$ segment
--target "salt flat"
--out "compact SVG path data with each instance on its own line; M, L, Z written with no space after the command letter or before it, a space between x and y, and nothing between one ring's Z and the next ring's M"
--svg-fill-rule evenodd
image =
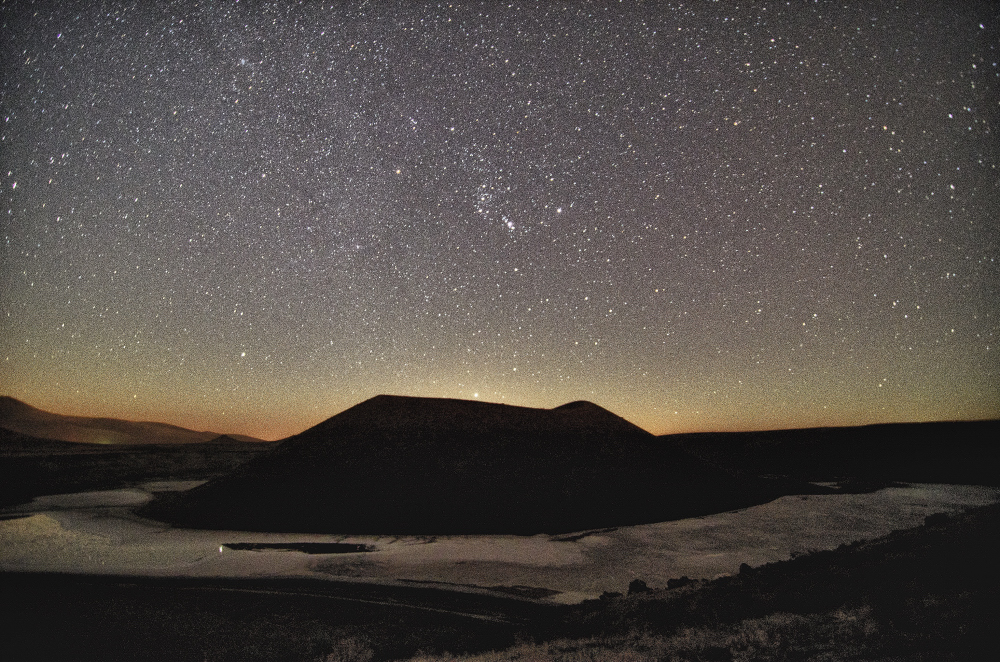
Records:
M854 540L875 538L893 530L918 526L928 514L947 513L1000 501L1000 490L988 487L922 484L888 488L868 494L786 496L759 506L696 518L565 535L370 536L260 533L180 529L134 516L131 509L151 498L150 489L164 489L158 484L136 489L41 497L30 504L0 511L6 519L0 521L0 570L124 574L160 576L294 576L333 580L387 583L410 581L491 587L519 585L560 591L551 600L570 603L599 596L603 591L624 591L633 579L642 579L652 586L662 586L675 577L708 578L736 572L742 562L753 566L788 558L794 553L831 548ZM224 543L341 542L364 544L375 551L341 554L312 554L282 550L253 551L224 549Z

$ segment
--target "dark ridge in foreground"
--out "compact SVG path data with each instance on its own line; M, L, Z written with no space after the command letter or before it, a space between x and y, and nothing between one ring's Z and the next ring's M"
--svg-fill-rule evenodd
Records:
M562 625L549 635L578 641L564 641L560 648L570 660L575 650L589 650L594 659L632 659L623 654L638 631L659 637L646 646L655 659L696 660L776 659L789 660L991 660L995 658L996 623L1000 622L1000 567L996 562L995 547L1000 535L1000 503L954 515L938 514L927 517L922 527L894 532L875 540L857 542L758 567L742 566L738 574L711 581L674 579L665 587L650 588L640 581L633 583L628 596L612 595L573 608Z
M657 439L640 428L590 402L577 402L549 410L461 400L377 395L280 444L273 451L248 462L233 473L182 494L154 502L141 511L147 516L188 527L286 532L321 532L386 534L481 533L554 533L668 520L723 511L765 502L787 492L788 488L714 467Z
M882 424L868 426L749 432L679 434L660 437L664 442L722 468L754 475L780 475L801 481L827 481L846 480L879 483L898 481L961 484L1000 485L1000 420Z
M0 651L4 660L50 662L57 660L200 662L207 659L252 662L339 660L400 660L424 652L472 652L509 647L520 637L531 636L565 614L565 608L512 597L405 586L390 586L281 578L167 578L0 572L0 592L14 608L0 624Z

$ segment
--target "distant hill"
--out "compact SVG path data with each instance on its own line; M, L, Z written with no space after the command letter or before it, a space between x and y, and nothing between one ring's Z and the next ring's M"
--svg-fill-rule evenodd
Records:
M122 488L158 480L204 480L226 474L251 457L269 451L270 443L247 443L220 436L206 442L184 443L89 444L37 438L0 427L0 506L24 503L39 495Z
M109 418L98 418L60 415L38 409L9 396L0 396L0 428L37 438L77 443L111 445L134 444L185 444L210 442L222 436L216 432L199 432L168 424L152 422L135 422ZM228 435L227 439L245 442L260 442L261 440L241 435Z
M594 404L579 401L548 410L462 400L377 395L281 443L273 451L250 460L233 473L147 507L144 514L185 526L266 531L369 533L550 533L659 521L723 511L765 502L786 493L788 488L712 466Z
M689 453L723 469L754 475L778 475L801 481L829 481L833 480L927 482L962 484L1000 485L1000 421L904 423L847 427L724 433L702 433L666 435L659 438L666 444Z
M82 444L57 440L37 438L15 431L0 427L0 457L48 455L70 453L75 453L92 449L97 450L102 450L107 447L96 445Z

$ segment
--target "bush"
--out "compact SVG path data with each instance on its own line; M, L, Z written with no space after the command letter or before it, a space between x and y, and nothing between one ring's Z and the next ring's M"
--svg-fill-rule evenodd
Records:
M645 593L651 591L646 583L646 582L640 579L635 579L629 584L628 589L628 595L632 595L640 593Z
M370 662L374 656L374 652L365 640L353 637L348 637L337 642L331 652L324 658L323 662Z

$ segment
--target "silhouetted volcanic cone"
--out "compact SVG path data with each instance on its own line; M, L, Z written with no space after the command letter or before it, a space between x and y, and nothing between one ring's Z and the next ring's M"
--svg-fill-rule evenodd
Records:
M145 514L184 526L262 531L401 534L468 533L552 533L672 519L743 507L779 496L766 483L731 475L662 442L631 423L589 402L575 402L550 410L459 400L377 395L280 444L274 451L258 456L229 475L147 508Z

